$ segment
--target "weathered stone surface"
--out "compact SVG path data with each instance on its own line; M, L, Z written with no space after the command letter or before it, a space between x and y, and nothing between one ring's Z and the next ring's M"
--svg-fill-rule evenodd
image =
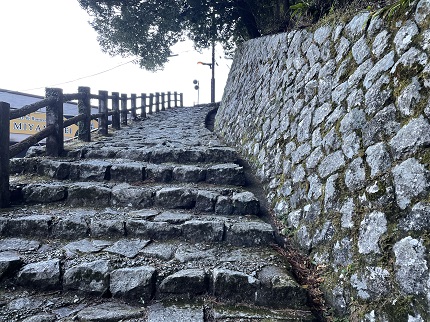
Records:
M364 60L368 58L370 54L370 50L367 44L367 41L365 37L363 37L356 41L352 48L352 54L354 59L358 65L363 64Z
M258 278L261 282L261 287L256 294L256 303L259 305L277 308L291 307L296 308L302 307L305 302L306 304L306 291L298 285L290 275L278 267L272 266L265 266L258 274Z
M6 238L1 240L0 241L0 252L5 251L22 251L24 252L29 251L33 251L37 250L40 247L41 243L35 240L31 240L16 238Z
M358 153L361 147L360 137L355 133L357 132L352 132L352 133L343 138L342 150L345 155L348 159L351 159L355 157Z
M42 262L38 262L25 265L19 272L17 278L19 284L25 286L30 286L38 289L47 290L58 289L60 286L60 259L53 259L46 261Z
M402 291L407 294L419 294L426 291L426 281L428 277L428 268L426 258L425 260L426 249L421 241L408 236L396 243L393 247L395 258L396 279Z
M38 173L57 179L62 180L68 179L70 172L70 168L71 164L68 162L64 162L52 160L41 160L41 161L38 167Z
M398 205L401 209L405 209L411 202L411 199L415 197L428 190L430 184L429 179L429 174L425 167L421 164L414 158L410 158L393 168L392 171L394 178L395 189L396 195L396 200ZM413 181L413 185L409 184Z
M6 234L10 236L37 236L44 237L48 236L50 227L52 222L52 217L47 215L30 215L11 219L7 222L6 229Z
M350 164L345 173L345 184L351 191L355 191L364 187L366 177L364 165L362 158L355 158Z
M248 302L253 303L255 298L255 293L260 284L260 281L251 276L244 273L227 269L217 269L219 268L213 270L213 289L214 295L218 298L222 298L228 300L232 302Z
M111 196L111 189L103 185L99 184L95 185L89 182L84 182L82 183L75 183L70 185L68 189L68 203L73 206L108 206Z
M112 187L111 201L112 205L117 206L126 206L136 208L140 208L151 207L154 203L154 189L130 186L129 184L120 184Z
M151 180L157 182L165 182L163 183L171 182L173 179L173 167L164 165L148 164L145 168L145 175L147 180Z
M200 190L197 192L196 199L196 203L195 207L196 211L209 212L214 212L215 210L215 204L217 200L218 194L214 192L205 190Z
M112 270L111 263L107 260L98 260L91 262L81 264L70 268L65 271L63 278L63 287L67 290L74 290L95 295L104 295L109 289L109 275Z
M105 322L113 322L120 321L128 319L136 318L140 318L144 316L144 309L137 308L124 304L112 302L108 302L100 304L94 306L90 306L82 310L76 315L77 319L84 321Z
M427 0L420 0L417 5L415 15L415 21L420 25L422 25L428 21L427 19L430 14L430 2Z
M233 224L226 229L225 241L233 245L239 246L241 245L246 246L250 246L267 245L273 242L274 238L274 232L272 227L268 224L261 222L244 222Z
M340 242L338 241L334 244L333 251L333 266L336 267L336 266L345 267L351 264L353 259L352 258L352 244L351 240L347 238L343 238Z
M424 68L427 63L428 58L427 54L414 47L412 47L401 56L394 65L391 69L391 74L397 74L409 69L416 68L420 68L419 67Z
M396 47L396 50L399 55L403 54L408 48L411 43L413 38L417 35L419 30L417 26L413 21L409 20L405 22L405 23L398 31L394 38L394 43Z
M369 89L377 79L379 79L383 73L389 70L394 64L394 58L395 54L393 50L388 53L383 58L379 60L369 72L366 76L363 82L364 88Z
M124 220L117 220L113 219L109 220L91 219L90 224L90 229L91 237L99 237L108 238L121 237L125 235Z
M204 322L204 312L202 307L180 306L174 306L176 305L168 306L164 306L160 303L150 305L147 320L149 322L162 322L175 321Z
M154 222L143 220L130 220L126 222L126 229L128 236L148 239L163 240L174 239L180 237L182 234L182 228L179 226L170 224L166 222Z
M390 35L388 31L384 30L382 30L375 38L372 45L372 53L378 58L380 58L387 48L388 46L388 41L390 37Z
M69 243L63 247L63 248L65 252L66 256L71 257L77 256L80 254L92 253L96 253L102 250L107 247L112 245L112 243L108 241L83 239L84 240L81 240Z
M126 239L128 240L120 240L114 243L113 245L106 248L103 250L111 253L118 254L123 256L125 257L132 258L136 257L139 252L147 245L148 245L150 241L149 240L131 239L132 240Z
M195 207L196 197L196 192L189 189L176 187L170 188L163 188L157 191L155 199L157 205L162 206L166 208L173 209L180 208L189 209Z
M345 27L346 35L347 35L352 38L356 37L361 34L365 31L366 22L368 21L370 14L369 12L364 12L355 16Z
M155 216L153 220L159 222L165 222L173 224L180 224L184 222L192 219L192 215L190 214L178 212L167 211L159 214L160 215Z
M386 172L391 166L391 158L387 148L386 144L381 142L371 146L367 148L365 152L367 164L369 165L371 172L371 176L374 177L381 174Z
M362 130L363 132L363 143L365 147L378 143L392 137L394 135L395 135L400 128L401 127L396 115L397 113L395 106L391 104L377 113L372 119L365 124Z
M233 208L233 215L258 215L260 211L260 205L258 200L253 193L245 191L246 192L234 193L231 199Z
M381 298L386 295L390 290L390 286L389 282L390 274L387 270L380 267L366 267L366 269L363 273L353 274L351 277L351 285L356 289L358 297L365 300L376 300Z
M120 182L138 182L143 180L145 175L144 168L142 165L134 164L114 164L110 169L110 180Z
M345 160L342 151L337 151L333 153L324 158L321 162L318 168L318 172L320 176L324 178L335 172L341 168L345 165Z
M373 212L365 216L364 220L360 222L360 227L358 243L358 249L360 254L380 253L379 240L382 235L387 231L387 221L384 213L380 212Z
M89 235L89 226L87 222L87 216L78 214L77 215L73 215L66 218L61 218L58 220L53 222L51 226L51 235L58 238L66 239L83 238Z
M142 301L145 303L152 299L155 291L156 273L155 267L147 266L140 266L142 267L124 268L115 270L110 273L110 291L113 297L115 298L119 297L135 301Z
M223 236L224 232L224 222L209 221L195 220L186 221L182 226L183 237L187 240L194 242L217 242L222 241Z
M162 244L152 243L141 250L141 254L142 254L147 257L151 257L158 258L164 260L170 260L173 256L176 249L177 248L173 245L161 243Z
M111 163L103 161L97 160L91 160L83 162L79 165L79 176L81 180L85 180L90 181L92 180L97 181L103 181L109 177L108 173L111 166Z
M430 212L430 205L426 202L420 202L413 206L412 210L407 215L404 219L402 219L399 225L402 230L407 231L425 231L430 229L430 222L428 219L428 215Z
M24 319L22 322L53 322L58 318L53 314L38 314Z
M195 295L202 294L208 291L209 281L208 277L204 270L200 269L185 269L168 276L161 282L160 287L160 292L164 293L175 294L180 294Z
M181 182L192 182L196 183L198 182L205 181L206 177L206 169L201 168L201 167L189 165L184 165L173 168L172 175L173 173L173 180Z
M20 257L18 253L9 251L4 251L6 252L0 252L0 280L4 277L14 272L21 267L22 263L21 257Z
M428 146L430 143L430 125L428 121L422 116L413 119L399 130L397 134L391 139L390 144L394 152L394 154L397 159L401 157L407 153L413 153L418 151L418 149Z
M54 184L31 184L23 188L24 201L29 202L46 203L60 201L65 199L67 194L67 188L63 185L52 183Z
M212 166L207 169L206 178L206 182L214 184L242 185L245 185L245 177L243 167L235 164L230 163L228 164L224 164L216 165Z

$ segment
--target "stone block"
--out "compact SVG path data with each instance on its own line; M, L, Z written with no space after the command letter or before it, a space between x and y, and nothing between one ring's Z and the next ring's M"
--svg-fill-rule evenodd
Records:
M153 298L155 291L155 285L157 273L155 268L148 266L142 266L138 267L117 269L111 272L110 277L110 291L114 298L123 298L137 302L147 303Z
M145 179L145 174L143 165L131 164L114 164L110 169L110 180L120 182L137 182L141 181Z
M90 224L90 233L91 237L115 238L119 237L123 237L125 234L125 224L123 220L119 220L111 219L112 220L104 219L91 219Z
M262 222L240 222L242 223L237 223L227 226L226 232L225 241L231 245L248 247L268 245L274 242L274 231L270 224Z
M205 294L208 290L209 284L209 280L207 275L203 269L185 269L168 276L161 282L160 287L160 292L173 295L184 295L191 296Z
M150 181L168 183L166 182L171 182L173 178L173 167L164 165L148 164L145 169L145 175L146 179Z
M63 278L63 288L66 290L72 290L93 295L102 295L109 291L109 281L110 273L112 270L111 263L107 260L99 260L91 262L85 263L70 268L65 271Z
M75 206L81 206L104 207L108 206L110 201L111 195L111 189L106 186L98 184L96 186L94 183L86 182L76 183L70 185L68 189L68 196L67 200L70 205Z
M142 319L145 313L144 309L138 308L134 306L130 306L125 304L112 302L105 302L107 303L96 304L98 305L89 306L79 311L76 315L76 319L83 321L123 321L131 319Z
M183 182L190 182L197 183L203 181L205 181L206 177L206 169L197 166L187 165L184 165L173 168L173 179L174 181Z
M306 305L307 299L306 290L297 284L291 276L281 268L274 266L266 266L257 274L258 278L261 282L261 286L256 293L256 304L258 305L275 308L301 308Z
M154 222L143 220L128 220L126 223L126 231L128 236L132 237L136 237L148 239L161 240L167 240L179 238L182 234L182 230L181 226L170 224L166 222Z
M163 188L157 191L155 198L156 205L167 208L172 209L177 209L175 208L184 209L189 209L194 207L196 202L196 192L190 189L185 188L173 187Z
M153 206L155 197L155 188L139 187L131 186L127 184L120 184L113 187L111 197L111 204L115 206L129 207L133 207L135 209L148 208Z
M387 221L384 213L375 211L365 216L363 220L360 224L359 236L358 241L358 249L359 253L364 254L369 254L374 253L378 254L382 252L379 246L379 241L381 237L387 230Z
M243 167L233 163L226 164L221 164L212 166L207 169L206 180L207 183L222 185L224 184L229 185L238 185L240 186L245 185L245 176L244 172Z
M196 197L196 202L195 209L196 211L207 212L214 212L215 210L215 204L217 200L218 194L214 192L206 190L198 190Z
M253 277L242 272L219 268L213 269L213 283L212 287L214 296L221 300L237 303L244 302L251 303L255 303L255 294L260 285L260 281Z
M19 272L17 276L17 280L20 285L26 286L30 286L37 289L42 290L52 290L60 288L60 259L53 259L46 261L33 263L25 265Z
M233 193L231 199L233 207L233 215L259 215L260 211L260 205L258 199L250 192L241 192L239 193Z
M208 243L217 242L221 242L223 238L224 230L224 222L211 221L191 220L186 222L182 226L183 237L187 240L195 243L204 242Z
M22 265L22 260L20 256L17 252L6 251L4 252L0 252L0 280L12 274L19 269Z
M30 236L47 237L52 223L52 217L47 215L29 215L31 216L26 216L15 218L8 220L5 232L10 236Z
M67 195L67 188L63 185L58 184L54 183L50 184L48 183L46 184L31 184L26 186L22 189L23 193L24 200L29 203L48 203L52 202L61 201L65 199Z

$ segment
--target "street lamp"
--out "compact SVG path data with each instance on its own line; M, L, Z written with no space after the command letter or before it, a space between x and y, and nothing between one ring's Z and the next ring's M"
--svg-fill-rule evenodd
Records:
M212 42L212 63L206 63L200 62L196 63L199 64L209 66L209 67L212 71L211 86L211 103L215 103L215 42Z

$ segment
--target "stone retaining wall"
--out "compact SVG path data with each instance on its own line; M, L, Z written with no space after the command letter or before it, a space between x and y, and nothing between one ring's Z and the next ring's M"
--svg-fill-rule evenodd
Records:
M349 317L350 321L429 321L430 283L429 272L430 226L430 0L415 1L412 11L392 21L363 12L346 21L321 26L314 31L300 30L249 41L238 49L216 120L215 129L230 144L237 147L254 168L263 183L270 203L284 235L289 236L324 272L326 297L339 314Z

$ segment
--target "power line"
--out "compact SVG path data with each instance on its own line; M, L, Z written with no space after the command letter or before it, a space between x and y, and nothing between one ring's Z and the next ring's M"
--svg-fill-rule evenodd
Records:
M46 87L51 87L66 84L78 81L84 79L96 76L110 71L115 69L133 62L137 61L139 59L133 59L133 60L126 62L111 68L97 73L85 76L72 80L64 82L54 84L47 86L22 90L21 91L23 92L36 90L43 89Z

